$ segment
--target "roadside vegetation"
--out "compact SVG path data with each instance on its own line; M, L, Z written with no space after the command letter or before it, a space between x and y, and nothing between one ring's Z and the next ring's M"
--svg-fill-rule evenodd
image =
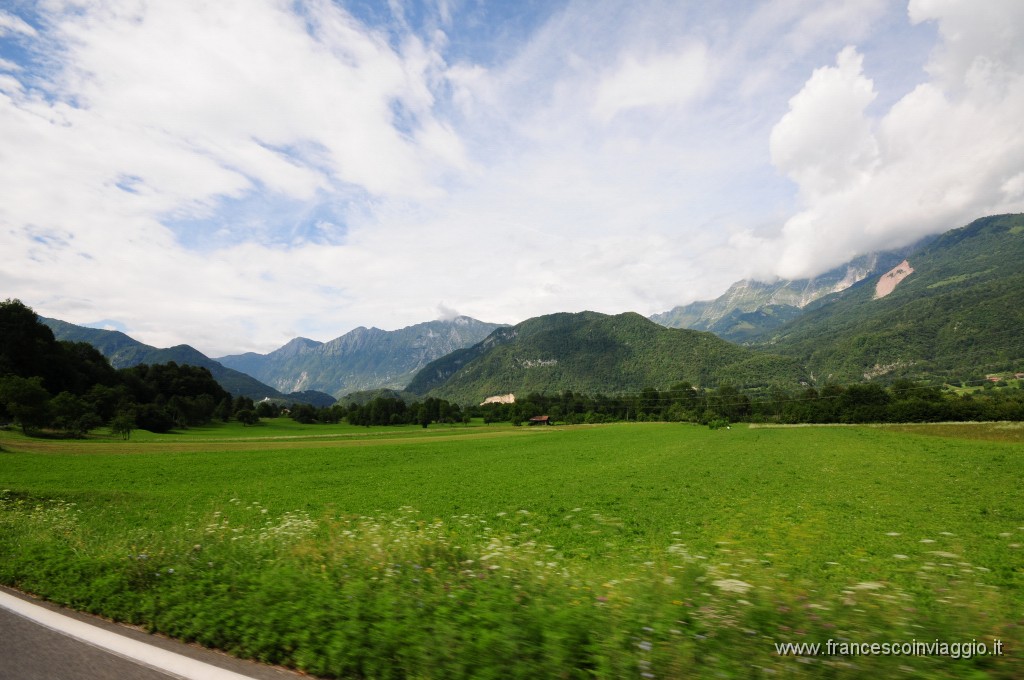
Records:
M0 424L0 497L0 582L63 604L237 654L332 678L683 677L1023 677L1024 586L1024 407L1020 383L957 391L903 381L793 390L683 384L616 396L532 393L512 404L460 405L434 397L380 396L324 408L231 398L205 369L171 363L116 371L87 344L59 342L24 304L0 303ZM821 654L787 646L831 641L854 643L945 642L959 652L899 657ZM540 413L567 427L517 427ZM1003 423L911 424L920 421L993 420ZM851 427L785 427L840 422Z
M0 582L71 606L221 649L331 677L917 677L1020 677L1024 595L1024 493L1020 430L1007 425L964 425L965 432L941 432L940 426L751 428L717 430L680 424L638 423L552 428L519 428L502 425L375 427L306 424L278 417L255 429L235 423L125 441L111 437L48 441L0 431ZM779 654L775 644L830 641L863 642L1003 642L1004 655L888 657Z

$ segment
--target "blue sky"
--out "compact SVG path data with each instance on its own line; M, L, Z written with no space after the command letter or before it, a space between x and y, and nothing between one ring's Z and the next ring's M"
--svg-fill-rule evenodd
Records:
M488 321L512 323L555 311L662 312L678 304L717 296L736 280L810 277L865 252L904 245L989 213L1024 211L1024 4L1016 0L850 0L846 2L522 1L138 0L7 0L0 16L0 297L18 297L42 314L76 323L110 325L158 347L186 342L211 355L271 350L299 335L326 341L360 325L392 329L458 312Z

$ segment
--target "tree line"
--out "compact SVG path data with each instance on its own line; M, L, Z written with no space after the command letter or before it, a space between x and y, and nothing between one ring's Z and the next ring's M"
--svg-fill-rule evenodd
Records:
M100 352L87 343L56 340L50 328L39 321L34 311L19 301L8 299L0 304L0 422L17 422L26 434L48 429L70 436L81 436L95 427L107 425L126 439L135 428L159 432L205 424L216 418L226 420L253 402L244 398L233 399L217 382L206 368L179 364L142 365L116 370Z
M294 404L289 408L269 402L261 402L257 404L253 415L257 418L271 418L286 414L298 422L306 424L311 423L334 424L344 420L350 424L361 426L414 425L426 427L433 423L450 424L469 422L470 416L458 405L445 400L432 397L409 403L398 397L377 397L364 404L351 403L347 405L337 403L329 407L317 408L307 404Z
M378 397L364 404L336 405L326 409L307 408L304 422L335 423L344 420L355 425L395 425L467 422L475 417L487 423L505 422L520 425L539 415L547 415L554 421L567 424L586 424L625 421L654 421L689 422L716 426L732 422L819 423L859 423L1024 420L1024 389L1010 387L998 388L988 382L981 391L959 394L947 389L900 380L886 386L875 383L843 385L835 384L790 391L777 387L747 392L727 383L712 389L700 388L684 382L665 390L647 388L636 394L615 396L591 395L567 391L556 394L532 393L510 404L495 403L463 407L435 398L409 404L397 397Z
M284 413L301 423L339 423L342 419L353 425L368 426L469 422L471 418L520 424L537 415L548 415L552 420L572 424L637 420L690 422L713 425L731 422L842 423L1024 420L1024 389L985 384L986 389L966 394L900 379L887 387L877 383L807 387L797 392L775 387L748 392L728 383L710 389L681 382L664 391L649 386L636 394L614 396L582 394L567 390L556 394L532 393L514 403L465 406L432 397L409 403L398 397L378 397L364 404L334 405L325 409L298 403L288 408L266 401L255 404L247 397L232 398L205 368L179 364L141 365L116 371L101 353L87 343L58 341L32 310L18 300L0 302L0 422L17 422L27 434L47 428L72 436L81 436L99 425L107 425L126 439L135 427L159 433L233 418L249 426Z
M981 391L960 394L950 389L920 384L907 380L898 380L887 386L876 383L842 385L830 384L817 388L809 386L800 391L788 391L778 386L749 393L726 383L713 389L695 387L688 383L680 383L666 390L647 388L636 394L622 396L586 395L566 391L556 395L530 394L512 404L488 404L468 409L471 416L483 418L487 422L524 422L534 415L547 414L554 420L570 424L632 420L689 422L707 424L734 422L819 423L859 423L1024 420L1024 388L996 388L988 382Z

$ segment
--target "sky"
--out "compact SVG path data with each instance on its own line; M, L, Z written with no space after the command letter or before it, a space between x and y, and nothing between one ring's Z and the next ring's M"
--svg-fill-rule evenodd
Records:
M778 0L770 1L624 0L0 0L0 298L18 298L42 316L119 331L159 348L187 342L210 356L273 350L297 335L327 341L361 325L390 330L456 314L506 324L553 312L658 313L700 299L714 299L736 280L812 277L867 252L899 247L989 214L1024 211L1024 3L1019 0Z

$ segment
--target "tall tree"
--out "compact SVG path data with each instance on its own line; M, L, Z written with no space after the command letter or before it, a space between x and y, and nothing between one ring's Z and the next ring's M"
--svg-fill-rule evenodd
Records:
M50 411L49 407L50 395L42 385L42 377L25 378L15 375L0 377L0 407L4 410L20 424L24 433L40 428L48 424L50 419Z

